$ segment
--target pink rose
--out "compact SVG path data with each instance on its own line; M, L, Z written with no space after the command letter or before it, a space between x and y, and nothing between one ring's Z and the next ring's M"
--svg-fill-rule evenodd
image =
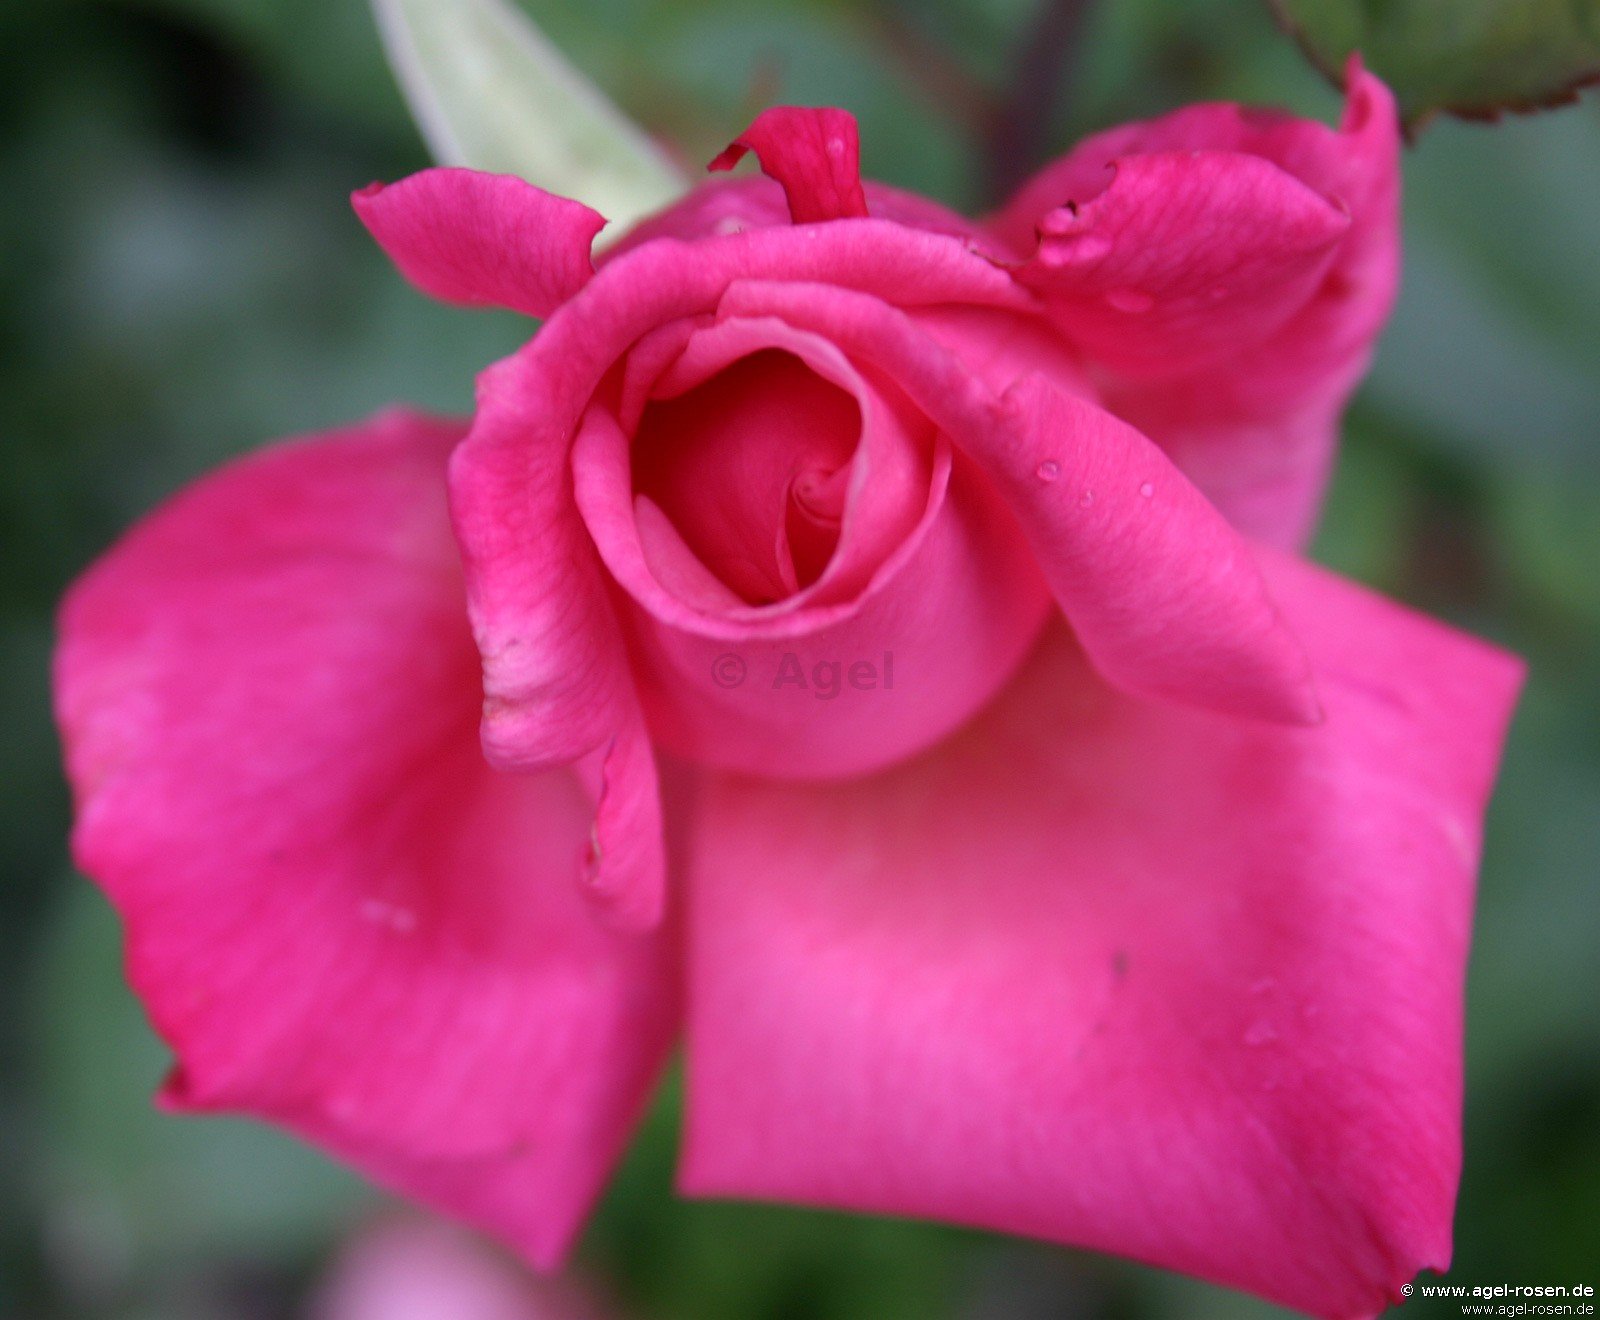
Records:
M178 1057L165 1104L260 1114L552 1265L566 1252L675 1043L687 1041L683 1190L940 1218L1119 1252L1334 1317L1372 1313L1420 1268L1445 1266L1460 1157L1462 982L1481 818L1521 668L1514 660L1297 559L1329 468L1339 414L1392 298L1397 268L1397 131L1388 91L1355 66L1342 129L1216 104L1093 137L982 223L858 177L854 120L839 110L770 109L715 164L753 151L767 177L709 182L590 262L601 216L514 178L440 169L356 194L358 213L407 275L433 295L548 318L523 351L485 371L471 427L400 412L245 458L175 499L85 575L63 609L58 702L79 809L76 854L126 917L131 977Z

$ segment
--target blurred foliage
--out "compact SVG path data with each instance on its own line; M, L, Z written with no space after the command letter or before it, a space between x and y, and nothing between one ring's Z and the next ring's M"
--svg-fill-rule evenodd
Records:
M64 860L67 809L47 711L50 611L64 585L135 516L204 469L276 435L341 423L397 398L461 411L477 368L514 347L527 327L515 317L441 309L406 288L362 235L343 200L349 189L426 164L359 0L8 0L0 13L0 413L7 468L0 490L0 709L7 735L0 787L0 1053L0 1316L121 1320L289 1316L340 1232L377 1201L358 1181L283 1137L240 1122L167 1118L147 1106L163 1057L121 981L115 920ZM1518 649L1533 667L1490 825L1470 994L1468 1152L1454 1280L1464 1283L1593 1281L1600 1241L1600 945L1595 888L1600 818L1600 105L1483 127L1441 122L1407 158L1407 282L1395 319L1355 410L1317 555L1343 571ZM550 35L637 119L704 160L767 98L840 103L858 112L869 173L967 207L979 202L985 120L1004 88L1033 5L1009 0L777 0L758 9L729 0L535 0L529 7ZM670 1196L677 1091L669 1085L586 1238L582 1267L607 1278L634 1316L667 1320L837 1320L960 1317L1218 1320L1275 1314L1235 1295L1113 1261L957 1230L775 1208L681 1203ZM1278 102L1331 118L1336 101L1254 0L1120 0L1096 8L1052 141L1203 96ZM1444 1315L1419 1299L1406 1315Z
M1503 110L1522 111L1571 99L1579 87L1600 79L1600 0L1316 0L1271 0L1274 7L1314 61L1338 82L1347 56L1356 51L1395 88L1406 121L1415 126L1441 110L1470 117L1492 117Z

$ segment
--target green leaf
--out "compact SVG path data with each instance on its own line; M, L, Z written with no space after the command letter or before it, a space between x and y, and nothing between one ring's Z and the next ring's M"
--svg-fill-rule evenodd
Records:
M1355 50L1396 92L1406 124L1415 128L1440 111L1471 118L1493 118L1505 110L1524 111L1570 101L1580 86L1600 79L1600 0L1269 0L1280 19L1319 68L1339 82L1344 61Z
M431 151L441 163L518 175L549 191L579 200L609 218L611 236L685 192L689 184L658 147L544 37L526 16L503 0L372 0L391 65Z

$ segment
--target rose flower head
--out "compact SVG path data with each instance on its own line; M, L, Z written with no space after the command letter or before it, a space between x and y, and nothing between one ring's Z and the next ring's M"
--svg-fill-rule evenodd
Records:
M161 1097L170 1108L254 1113L551 1266L564 1257L674 1049L686 1060L681 1190L942 1219L1130 1255L1334 1318L1372 1314L1421 1268L1445 1266L1460 1162L1462 987L1482 815L1522 668L1515 660L1299 558L1331 465L1340 415L1392 301L1398 269L1397 119L1386 88L1353 63L1341 127L1214 103L1093 136L981 221L859 177L855 121L840 109L765 111L712 166L752 154L762 172L710 179L593 257L601 215L511 176L439 168L355 194L355 210L404 274L433 296L542 318L527 346L482 374L470 423L400 411L263 450L199 482L139 525L76 584L62 612L57 701L77 803L76 856L124 916L130 977L178 1061Z

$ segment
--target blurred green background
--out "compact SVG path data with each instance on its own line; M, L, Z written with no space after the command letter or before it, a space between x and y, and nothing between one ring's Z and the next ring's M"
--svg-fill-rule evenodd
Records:
M426 164L360 0L5 0L0 19L0 430L6 442L0 493L0 703L5 733L0 808L0 1315L24 1317L272 1317L302 1315L306 1290L342 1237L378 1203L354 1178L278 1135L230 1120L171 1120L147 1105L164 1060L121 980L116 923L64 856L67 807L48 714L46 669L53 603L68 579L150 504L219 461L281 434L339 424L397 398L464 411L476 368L516 346L525 322L433 306L395 277L347 209L348 190ZM1454 1282L1600 1283L1600 383L1600 102L1580 106L1491 126L1435 123L1407 156L1406 288L1371 377L1355 407L1317 555L1343 571L1516 648L1533 666L1490 824L1470 993L1468 1146ZM529 7L552 36L636 117L704 159L771 98L846 105L860 116L868 172L965 207L982 200L982 106L1008 85L1034 5L1018 0L787 0L758 6L726 0L539 0ZM675 1103L669 1087L585 1240L580 1263L629 1316L678 1320L1270 1316L1271 1309L1202 1285L1096 1257L954 1230L787 1210L680 1203L670 1197ZM1338 100L1274 29L1260 0L1117 0L1094 9L1048 147L1058 150L1083 131L1201 97L1272 101L1331 118ZM1455 1314L1415 1300L1406 1314Z

